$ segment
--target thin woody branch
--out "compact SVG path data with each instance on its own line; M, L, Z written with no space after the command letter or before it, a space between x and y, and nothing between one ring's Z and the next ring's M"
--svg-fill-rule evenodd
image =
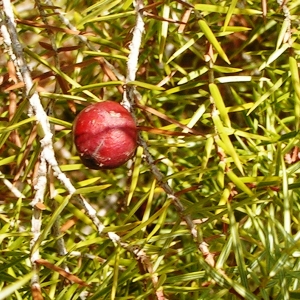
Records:
M125 91L124 89L122 104L127 110L132 112L132 106L134 102L135 87L126 85L128 83L135 80L138 67L138 60L141 43L145 25L143 19L143 13L142 9L144 8L143 1L139 0L134 2L135 6L136 14L136 24L133 31L133 35L132 40L129 47L130 53L128 57L127 68L127 73L125 83Z

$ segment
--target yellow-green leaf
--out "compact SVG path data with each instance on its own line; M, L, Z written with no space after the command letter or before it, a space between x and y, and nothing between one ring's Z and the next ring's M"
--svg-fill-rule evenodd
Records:
M230 128L231 126L230 118L229 117L227 113L226 107L223 100L222 96L216 84L212 83L208 85L215 104L225 125L226 126Z
M226 62L229 64L230 64L230 62L227 56L223 50L221 46L213 33L208 25L204 20L200 20L198 23L201 29L208 40L214 47L217 52L224 60Z
M78 188L74 194L86 194L100 191L106 189L112 185L110 184L107 184L103 185L95 186L80 188Z

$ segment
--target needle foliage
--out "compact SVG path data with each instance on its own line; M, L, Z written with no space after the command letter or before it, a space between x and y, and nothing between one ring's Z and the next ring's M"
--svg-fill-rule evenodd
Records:
M29 100L23 97L23 88L3 47L0 59L1 90L0 97L0 300L39 299L134 299L138 300L151 299L204 299L300 299L299 221L300 217L299 173L300 167L299 138L300 113L299 56L299 1L205 1L149 1L144 3L145 31L143 35L136 80L128 84L136 86L137 94L134 110L137 124L157 167L164 176L159 182L146 160L143 148L139 147L133 162L113 170L90 170L82 165L72 141L72 123L77 113L87 105L102 100L121 101L132 33L136 20L136 13L132 1L110 0L91 1L66 0L53 2L13 1L17 30L34 82L52 126L55 154L61 169L76 187L76 195L70 198L66 188L50 170L43 204L38 208L42 210L42 229L40 238L35 246L40 252L39 267L40 293L30 287L32 269L30 261L32 208L30 204L36 192L35 187L41 149L39 126L27 112ZM96 210L105 227L103 234L99 234L89 218L74 199L81 194ZM185 209L179 213L173 200L162 187L166 182ZM198 240L191 234L183 216L189 216L194 222ZM57 245L64 239L66 254L61 256ZM207 244L211 260L199 248L200 243ZM120 235L121 244L114 243L107 233ZM9 183L25 197L17 197ZM66 25L66 19L72 24L72 29ZM56 221L60 214L59 232Z

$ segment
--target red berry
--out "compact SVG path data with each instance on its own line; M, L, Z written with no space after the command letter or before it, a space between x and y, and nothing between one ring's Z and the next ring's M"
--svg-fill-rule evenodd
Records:
M137 145L137 139L138 131L134 120L131 115L123 106L116 102L112 101L104 101L88 106L79 113L74 122L73 129L74 140L77 150L84 165L92 169L110 169L118 167L125 163L134 155Z

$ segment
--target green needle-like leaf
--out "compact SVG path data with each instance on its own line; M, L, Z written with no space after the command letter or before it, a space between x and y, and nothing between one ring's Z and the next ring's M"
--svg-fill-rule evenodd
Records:
M224 59L224 61L230 64L230 62L228 58L218 41L215 37L213 33L208 25L204 20L200 20L198 23L205 36L208 40L214 47L219 55Z

